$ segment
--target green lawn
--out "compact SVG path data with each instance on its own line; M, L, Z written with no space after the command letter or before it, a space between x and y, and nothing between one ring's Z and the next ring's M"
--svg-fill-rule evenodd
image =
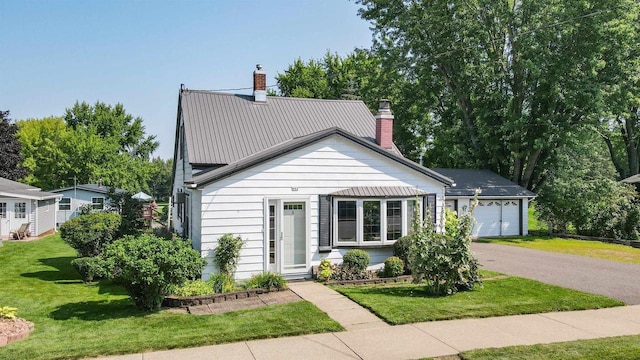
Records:
M597 241L590 241L552 237L527 236L518 238L480 239L475 241L510 245L540 250L571 254L617 261L640 264L640 249L622 245L605 243Z
M244 340L343 330L342 327L309 302L300 302L216 315L200 316L163 311L155 313L145 313L137 310L127 297L122 287L104 281L90 286L84 285L69 263L75 256L75 251L61 241L57 234L41 240L27 243L5 243L0 249L0 306L18 307L18 316L35 323L35 330L28 339L0 347L0 359L64 359L139 352L155 349L180 348Z
M601 296L575 291L522 278L505 276L495 276L496 273L483 272L483 276L492 276L484 280L484 286L473 291L468 291L445 297L433 297L425 295L422 285L413 284L352 286L333 286L332 288L364 306L390 324L400 324L439 320L510 315L600 308L625 305L622 302Z
M517 346L504 348L475 350L461 354L462 359L468 360L521 359L530 359L569 360L573 359L588 360L615 360L640 359L640 335L634 335L632 336L626 336L589 340L582 340L569 342L537 345L529 346Z

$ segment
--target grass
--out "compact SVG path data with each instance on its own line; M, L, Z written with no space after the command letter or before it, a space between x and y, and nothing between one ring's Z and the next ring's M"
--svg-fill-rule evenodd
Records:
M446 297L427 296L423 290L424 286L415 284L348 286L336 286L332 288L365 307L390 324L400 324L429 321L466 318L476 318L520 314L525 314L610 307L625 305L622 302L598 295L589 294L522 278L506 276L496 276L497 273L483 271L484 286L473 291L462 292Z
M486 349L469 351L461 354L462 359L469 360L520 359L530 359L569 360L573 359L588 360L615 360L640 359L640 335L633 335L590 340L581 340L569 342L526 346L517 346L495 349Z
M26 243L15 243L5 242L0 251L0 306L18 307L18 316L35 323L35 330L27 339L0 348L0 359L67 359L140 352L158 349L180 348L254 339L344 330L343 328L309 302L299 302L215 315L198 316L167 311L145 313L136 309L121 286L104 281L88 286L84 284L69 263L75 256L75 251L61 241L57 234L37 241Z
M640 249L622 245L605 243L597 241L591 241L550 237L527 236L517 238L481 239L475 240L479 242L486 242L516 246L533 249L562 253L585 256L590 257L631 263L640 264Z

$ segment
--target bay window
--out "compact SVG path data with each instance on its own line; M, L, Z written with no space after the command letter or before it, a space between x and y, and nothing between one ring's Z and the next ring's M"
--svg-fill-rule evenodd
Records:
M414 214L415 198L387 199L366 198L362 199L338 198L333 199L334 238L336 246L359 246L392 244L401 237L409 233ZM418 205L421 209L422 201L418 201Z

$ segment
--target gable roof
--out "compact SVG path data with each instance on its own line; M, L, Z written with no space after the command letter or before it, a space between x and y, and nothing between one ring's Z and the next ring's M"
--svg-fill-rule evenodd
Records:
M21 198L37 200L43 200L55 198L60 198L61 195L53 193L40 191L40 188L35 187L24 184L0 177L0 196L4 196Z
M403 157L397 155L381 147L375 143L364 139L337 127L333 127L304 136L291 139L222 167L200 173L191 179L185 180L185 183L190 184L194 187L201 188L206 185L262 163L269 160L286 154L334 135L340 136L410 168L447 186L451 186L453 182L451 179Z
M79 184L75 186L75 189L82 190L98 193L105 194L109 193L110 186L101 185L95 184ZM49 191L56 193L67 191L74 189L74 185L69 187L62 188ZM127 191L119 188L114 188L114 193L121 193Z
M439 168L433 170L454 180L456 185L445 189L445 197L452 196L466 196L473 197L477 188L481 190L479 197L522 197L531 198L536 197L534 193L499 175L488 170L464 169L445 169Z
M267 102L259 103L253 101L253 96L221 93L193 90L183 90L180 94L180 109L184 122L184 134L190 164L213 165L230 164L289 140L331 128L338 127L356 136L375 143L375 119L363 101L310 99L267 96Z

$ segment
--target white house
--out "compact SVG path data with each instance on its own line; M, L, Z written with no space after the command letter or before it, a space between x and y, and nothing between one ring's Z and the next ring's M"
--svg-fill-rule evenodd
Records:
M323 256L339 263L346 250L360 248L371 254L371 267L379 267L392 252L392 246L398 238L408 233L414 212L414 201L418 202L419 214L438 226L445 203L445 192L455 184L451 178L404 158L392 142L393 115L388 101L382 99L377 114L373 115L362 101L306 99L266 96L266 74L259 68L254 73L253 96L180 89L175 137L173 183L173 229L192 239L194 248L207 258L209 264L202 274L205 279L216 270L212 260L219 238L227 232L245 238L236 276L242 279L263 271L276 271L288 277L306 277Z
M80 214L80 209L84 207L90 207L96 210L102 210L110 204L107 195L111 187L100 184L79 184L79 185L52 190L49 192L60 194L61 198L58 204L58 208L56 220L56 228L68 220ZM125 191L118 188L113 188L116 193Z
M56 201L60 199L60 195L53 193L43 192L38 188L13 181L4 178L0 178L0 238L8 238L11 232L17 230L24 224L29 224L29 231L31 235L39 236L55 232L56 207Z

